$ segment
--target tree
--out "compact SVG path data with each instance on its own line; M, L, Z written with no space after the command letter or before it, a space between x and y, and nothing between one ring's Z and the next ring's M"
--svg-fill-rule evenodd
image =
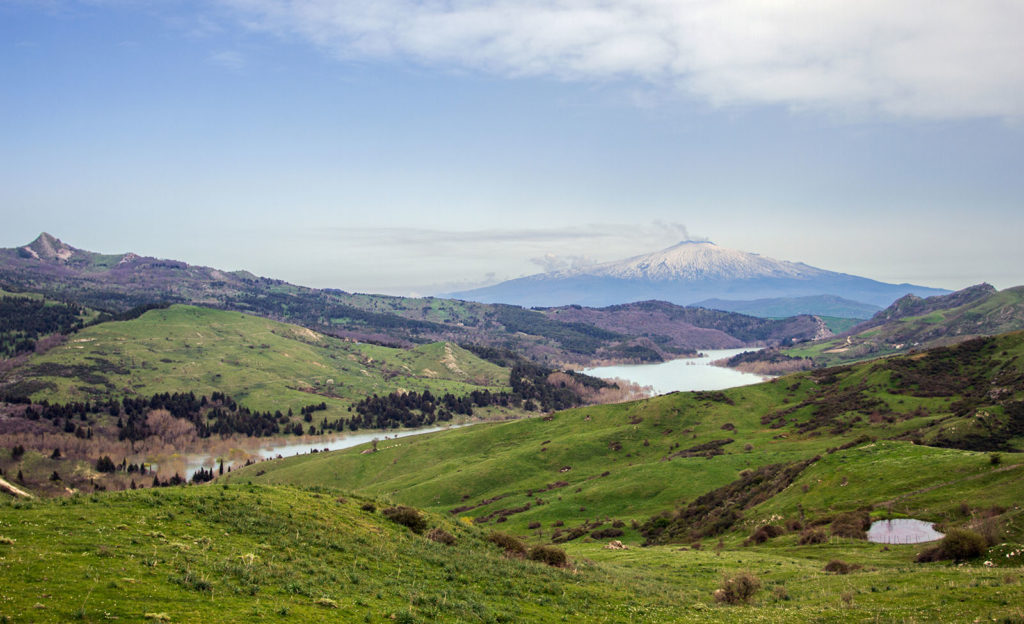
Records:
M57 481L61 481L61 477L60 476L56 470L55 469L50 477L50 481L57 482Z
M51 459L60 459L62 455L61 456L61 452L59 448L54 448L54 449L51 455Z

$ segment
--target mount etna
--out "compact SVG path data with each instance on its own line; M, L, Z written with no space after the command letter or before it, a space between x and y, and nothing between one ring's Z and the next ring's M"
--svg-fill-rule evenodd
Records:
M806 313L835 315L834 300L815 300L813 296L828 295L870 306L885 307L901 296L911 294L924 297L949 293L947 290L909 284L890 284L862 277L820 269L806 264L777 260L746 252L720 247L711 242L684 241L661 251L577 269L542 273L472 290L450 293L452 297L483 302L497 302L529 306L554 306L574 304L592 306L603 306L654 299L681 305L692 305L709 299L740 300L803 298L801 312Z

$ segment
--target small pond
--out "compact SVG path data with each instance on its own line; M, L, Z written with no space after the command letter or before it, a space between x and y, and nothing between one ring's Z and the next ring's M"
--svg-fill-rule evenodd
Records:
M901 519L880 520L872 523L867 533L867 539L872 542L890 544L908 544L934 541L943 538L944 534L934 530L934 524L916 519L901 518Z

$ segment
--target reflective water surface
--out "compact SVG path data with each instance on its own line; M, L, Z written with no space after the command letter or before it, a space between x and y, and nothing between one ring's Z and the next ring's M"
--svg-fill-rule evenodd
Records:
M873 522L868 530L867 537L868 541L877 543L896 544L905 544L918 543L939 540L945 535L934 530L934 523L913 519L900 519L882 520Z
M681 359L653 364L609 366L585 369L580 372L602 378L621 378L646 386L651 386L656 394L663 394L675 391L717 390L763 382L766 377L717 366L712 366L712 362L756 349L745 348L741 349L710 350L701 352L702 357Z

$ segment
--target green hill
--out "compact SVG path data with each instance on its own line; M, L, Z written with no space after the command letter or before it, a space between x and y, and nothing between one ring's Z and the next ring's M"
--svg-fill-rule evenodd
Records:
M421 345L408 350L352 342L319 334L308 329L235 312L179 305L150 311L130 321L104 323L81 330L63 344L42 355L32 356L25 364L3 374L0 380L9 395L30 395L33 399L60 402L171 392L225 393L254 410L288 410L323 401L328 405L328 414L339 413L355 402L374 393L386 394L400 389L462 395L481 387L497 391L507 389L509 370L483 360L457 346L443 343Z
M597 519L640 520L736 480L743 471L774 464L804 460L867 437L957 448L968 463L986 462L987 455L967 451L1020 450L1024 438L1024 333L978 340L918 355L792 375L772 382L720 392L676 393L635 403L581 408L521 422L477 425L467 429L396 441L369 455L357 449L262 464L233 475L231 480L339 486L372 495L389 495L399 501L522 530L537 522L549 533L555 523L577 524Z
M1013 333L889 359L803 373L723 392L676 393L636 403L579 408L510 423L486 423L354 449L269 461L236 470L207 486L95 494L50 501L13 501L0 506L0 578L4 584L0 614L14 621L231 621L594 622L1017 621L1024 560L1024 455L1024 333ZM909 517L939 523L939 530L969 529L991 544L984 556L956 564L913 562L928 545L877 545L844 533L868 518ZM457 540L450 547L416 534L362 508L370 498L378 508L399 503L427 510L427 528L441 528ZM559 570L505 553L488 538L495 531L567 550L570 567ZM752 578L754 590L747 601L716 600L714 593L740 578Z
M254 621L351 622L547 622L556 621L625 623L774 621L1015 621L1021 560L1002 557L996 569L979 565L908 564L916 546L879 547L855 540L837 539L814 546L797 546L795 535L785 535L758 546L745 547L732 537L718 546L660 546L609 551L602 540L571 544L567 568L556 568L512 554L491 540L491 529L472 526L443 514L421 514L424 526L420 535L387 519L382 505L343 493L282 487L214 485L97 494L54 500L0 504L1 617L10 622L249 622ZM717 603L713 594L730 578L752 575L760 585L746 603ZM840 558L854 570L849 575L825 572L825 563ZM502 545L515 546L515 539L501 538Z
M788 355L812 358L817 366L828 366L956 343L973 337L993 335L1024 329L1024 286L997 291L986 283L947 295L922 299L911 295L902 298L867 321L831 338L783 350Z

